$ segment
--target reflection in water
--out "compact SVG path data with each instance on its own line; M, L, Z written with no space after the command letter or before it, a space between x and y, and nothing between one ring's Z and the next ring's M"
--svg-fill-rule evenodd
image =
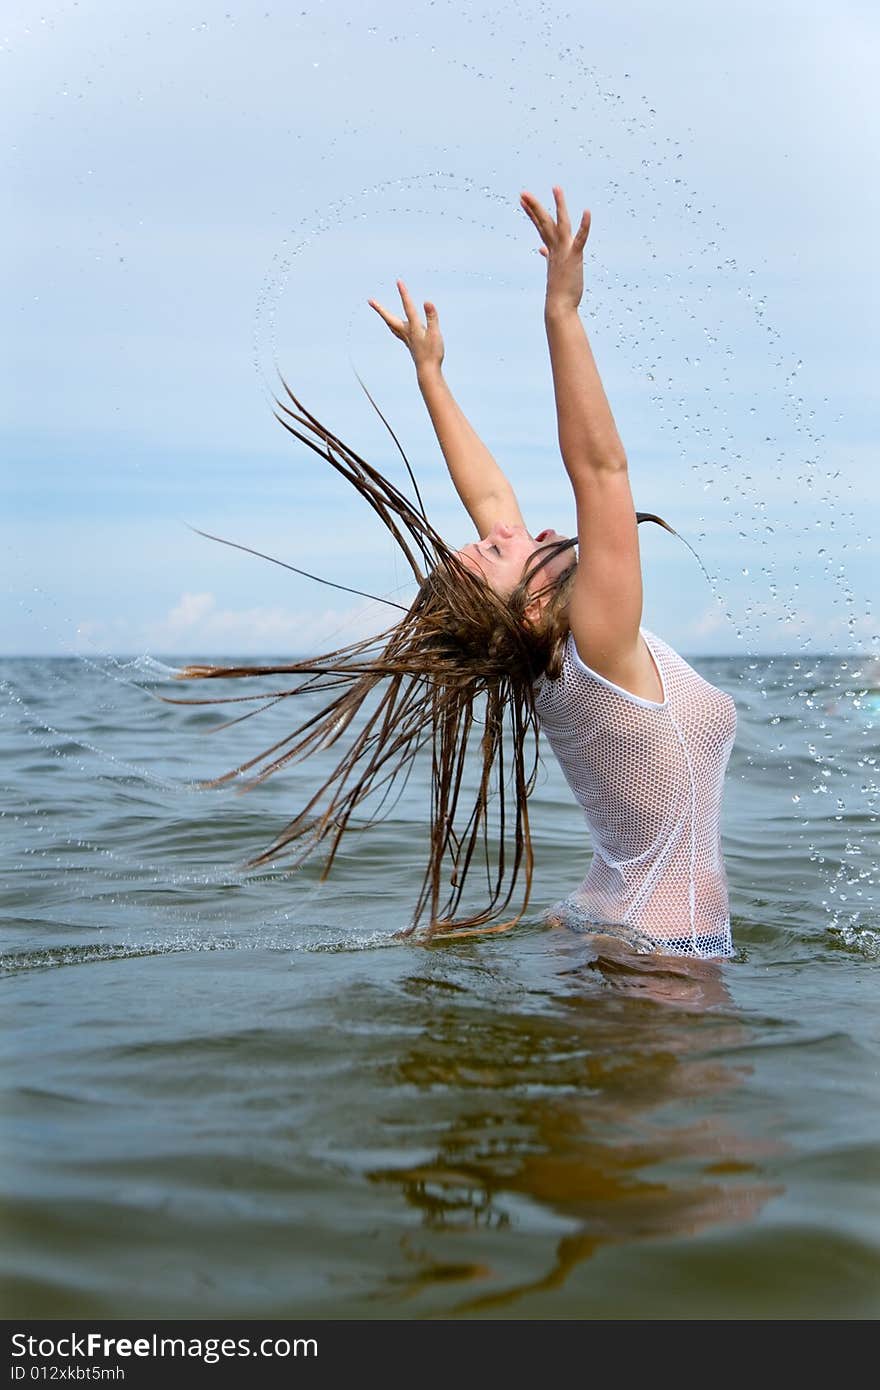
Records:
M443 951L433 953L433 973L409 979L409 991L434 1005L431 1026L400 1060L398 1081L420 1089L432 1114L443 1113L442 1097L457 1100L434 1130L442 1130L433 1159L409 1167L374 1170L372 1181L397 1185L422 1218L423 1237L403 1240L404 1253L418 1268L402 1281L409 1296L435 1284L498 1282L502 1275L481 1259L449 1260L449 1236L497 1232L525 1227L559 1234L551 1266L533 1278L462 1299L455 1311L481 1310L514 1302L525 1294L560 1287L574 1268L604 1246L686 1236L715 1226L748 1221L782 1188L761 1180L759 1159L768 1144L732 1132L723 1117L725 1092L742 1084L750 1069L721 1060L724 1053L742 1046L750 1036L734 1010L718 965L703 961L637 957L617 942L562 933L552 941L559 966L550 998L525 996L520 1007L502 1014L444 981Z

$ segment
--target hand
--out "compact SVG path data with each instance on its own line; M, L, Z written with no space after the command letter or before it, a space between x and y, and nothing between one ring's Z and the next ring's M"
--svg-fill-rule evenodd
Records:
M426 368L441 368L444 356L444 347L436 308L429 300L424 303L426 326L422 324L414 303L403 281L398 279L397 285L406 315L406 322L392 315L372 298L368 302L384 321L395 336L405 343L411 354L418 372Z
M573 237L562 188L554 186L553 191L556 207L556 221L530 193L524 192L521 196L521 205L537 229L544 244L539 250L548 262L546 299L548 307L578 308L583 292L583 251L590 231L591 217L590 211L584 211L578 230Z

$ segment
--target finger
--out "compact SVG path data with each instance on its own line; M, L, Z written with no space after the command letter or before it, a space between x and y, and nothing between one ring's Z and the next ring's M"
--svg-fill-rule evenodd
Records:
M561 235L567 240L571 238L571 229L570 220L563 192L561 186L553 186L553 193L556 207L557 221L557 225Z
M528 215L538 230L543 240L549 245L555 231L555 224L553 220L540 203L530 193L522 193L521 198L521 204Z
M573 248L579 252L583 251L585 245L588 237L591 224L591 214L589 210L585 210L582 217L578 230L574 237Z
M424 301L424 307L427 327L438 326L438 314L435 305L429 301Z
M420 319L414 303L405 284L402 280L397 280L397 285L404 308L408 322L411 326L421 326Z
M522 193L521 198L521 205L535 225L543 233L551 229L554 225L553 220L538 200L528 193Z
M395 334L400 335L406 332L406 327L402 321L396 317L392 315L377 302L371 299L367 302L380 316L386 324Z

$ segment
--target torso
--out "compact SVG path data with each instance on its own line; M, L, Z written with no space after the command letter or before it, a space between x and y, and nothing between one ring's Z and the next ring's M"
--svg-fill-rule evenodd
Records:
M535 702L543 728L586 818L595 852L589 876L569 901L584 930L588 921L625 925L659 942L676 943L675 954L724 955L730 952L726 879L720 849L720 807L723 777L735 734L736 712L731 697L710 684L660 639L642 631L638 656L632 667L615 680L583 664L570 634L559 679L539 681Z

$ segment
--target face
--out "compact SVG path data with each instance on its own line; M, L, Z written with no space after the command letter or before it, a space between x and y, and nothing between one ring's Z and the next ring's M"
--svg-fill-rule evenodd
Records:
M548 559L534 571L529 590L534 592L551 583L569 567L575 554L570 548L554 556L550 553L554 545L567 538L550 529L539 532L533 539L523 526L497 522L481 541L469 544L457 552L460 561L486 579L493 591L503 597L509 596L521 581L526 565L532 570L537 563L534 557L542 550L547 552Z

